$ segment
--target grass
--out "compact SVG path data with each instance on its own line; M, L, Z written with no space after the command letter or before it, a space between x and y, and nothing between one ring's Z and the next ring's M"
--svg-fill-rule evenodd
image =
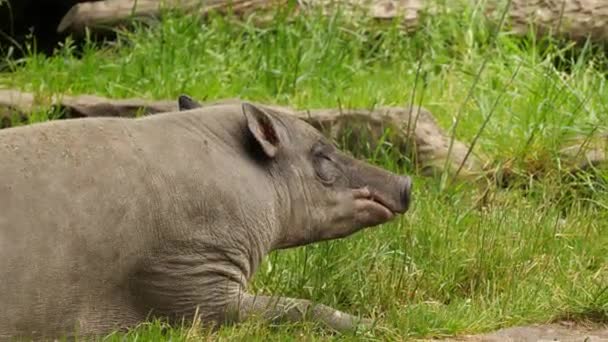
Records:
M469 10L429 17L418 32L407 37L393 24L379 25L362 20L349 24L339 15L324 17L313 14L299 17L292 22L279 15L263 28L215 16L204 23L176 12L152 27L138 26L131 32L123 32L115 43L103 45L88 42L79 52L68 42L50 58L30 52L25 59L4 61L11 72L0 74L1 85L42 94L95 94L113 97L175 98L184 92L200 100L234 97L303 108L398 106L419 103L432 112L442 127L459 140L476 143L474 152L485 156L490 164L518 175L517 183L505 189L490 186L485 193L467 184L453 184L415 175L414 205L409 213L392 223L364 231L353 237L270 254L252 281L253 291L312 299L352 313L380 318L380 327L357 338L375 340L393 340L481 332L514 325L565 318L608 322L608 196L605 171L573 177L560 172L562 163L557 152L567 138L604 131L608 116L607 57L594 45L572 46L551 38L513 37L505 30L495 33L483 25L478 13ZM322 340L328 338L350 340L354 337L335 335L309 322L272 326L252 321L211 333L176 327L165 330L160 323L149 323L129 333L111 335L109 340L186 340L193 336L223 340ZM393 171L412 173L414 169L387 143L375 151L363 149L359 156ZM36 113L32 122L48 119L50 112Z

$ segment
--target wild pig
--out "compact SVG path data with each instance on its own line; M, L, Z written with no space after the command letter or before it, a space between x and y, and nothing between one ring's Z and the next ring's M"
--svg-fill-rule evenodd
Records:
M258 104L244 102L201 107L186 96L179 99L181 111L138 118L95 118L60 120L1 130L0 140L0 337L45 337L107 334L114 330L131 327L153 316L173 322L192 319L195 313L205 323L219 325L258 315L271 319L302 320L305 313L339 331L355 328L358 318L303 299L251 295L246 292L247 284L265 255L271 251L347 236L364 228L382 224L407 211L411 195L411 178L392 173L347 156L304 121Z

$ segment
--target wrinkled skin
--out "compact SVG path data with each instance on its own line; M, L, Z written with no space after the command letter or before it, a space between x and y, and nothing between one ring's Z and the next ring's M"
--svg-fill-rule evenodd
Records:
M128 328L155 316L176 323L198 317L206 324L214 325L242 321L251 316L297 321L309 317L339 331L357 328L358 318L302 299L248 295L246 285L265 255L271 251L347 236L365 228L383 223L406 211L410 202L410 177L400 176L356 160L339 151L316 130L302 120L250 103L219 105L202 108L185 95L178 100L182 111L135 119L97 118L63 120L7 129L0 132L0 277L0 338L107 334L114 330Z

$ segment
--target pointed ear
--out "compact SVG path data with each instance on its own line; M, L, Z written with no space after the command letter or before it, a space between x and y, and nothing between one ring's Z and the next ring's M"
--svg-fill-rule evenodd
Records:
M187 95L183 94L178 97L178 108L180 111L198 108L202 107L199 103Z
M246 118L248 128L266 155L270 158L274 158L276 155L280 146L280 139L277 130L276 120L264 109L247 102L242 104L242 111Z

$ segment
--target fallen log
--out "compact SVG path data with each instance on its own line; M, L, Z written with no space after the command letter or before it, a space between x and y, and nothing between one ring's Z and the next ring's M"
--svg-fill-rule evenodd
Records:
M16 47L13 56L22 55L18 52L30 34L35 37L38 52L51 53L60 41L71 35L80 43L87 28L93 33L92 38L101 37L111 38L115 36L113 30L138 20L161 18L164 9L179 10L189 13L196 13L203 18L213 11L222 14L232 13L241 18L253 18L249 15L254 13L253 22L260 25L267 23L273 8L287 8L289 0L81 0L55 0L44 2L29 0L0 0L0 50ZM328 15L341 11L346 18L366 16L378 21L398 19L405 31L411 32L419 29L426 15L435 15L442 12L462 12L466 7L484 15L476 17L492 26L498 24L505 6L510 2L503 30L518 35L526 35L533 31L538 38L550 34L580 42L588 38L597 42L608 42L608 3L604 0L414 0L296 0L292 15L319 10Z
M512 180L504 171L494 170L482 155L473 153L467 154L469 146L456 139L448 157L449 138L429 111L421 107L402 108L398 107L381 107L373 109L326 109L296 110L289 107L265 104L266 106L290 113L310 123L330 138L343 144L344 147L354 152L360 148L362 143L373 151L382 142L388 143L400 154L410 159L419 173L425 176L437 176L446 173L455 179L472 182L492 180L497 181L502 185L510 184ZM128 99L111 99L94 95L38 97L31 93L0 89L0 127L10 127L15 120L27 124L28 113L45 108L55 108L64 112L63 119L90 117L134 117L174 111L178 111L178 102L174 100L166 100L154 101L134 98ZM557 156L564 172L575 174L581 171L589 171L594 168L602 168L608 166L608 133L600 133L582 137L576 137L565 140L564 147L559 150ZM239 99L223 99L201 103L204 106L240 101ZM503 179L496 179L497 175L502 173Z
M190 13L194 12L203 17L213 10L222 13L230 11L235 14L243 14L247 12L257 11L274 6L280 6L285 4L286 0L183 0L106 0L80 3L73 6L63 17L57 27L57 32L69 32L77 36L84 35L85 29L105 31L113 27L125 24L134 19L159 18L163 10L178 9Z
M594 168L601 167L608 161L608 133L601 133L585 136L580 136L572 139L568 139L563 148L560 149L559 154L561 160L563 160L566 165L573 165L576 172L577 171L589 171Z
M574 41L583 42L588 38L597 42L608 42L608 2L604 0L511 0L506 22L512 34L526 36L533 30L537 38L549 35L570 39ZM484 11L490 22L496 23L509 0L488 0Z
M418 28L424 14L435 14L445 11L461 11L464 6L479 7L490 24L497 24L507 4L510 4L506 18L506 25L514 34L526 35L533 30L539 36L551 34L579 41L589 38L596 41L608 41L608 2L603 0L457 0L453 1L437 0L298 0L294 14L319 9L324 13L331 14L338 10L343 11L346 17L356 17L357 13L379 20L399 19L406 30L414 30ZM287 5L287 0L104 0L106 1L87 2L76 4L66 13L57 28L58 32L70 32L76 35L83 35L86 29L97 30L124 24L136 18L158 18L164 9L179 9L190 13L195 12L203 16L213 11L224 13L231 12L239 15Z
M448 154L449 138L437 124L432 114L424 108L412 107L408 109L395 107L384 107L372 109L328 109L296 110L285 106L268 105L266 106L290 113L308 122L332 139L345 143L346 148L355 149L363 141L372 151L383 140L392 145L395 150L412 160L414 165L422 175L431 176L441 174L445 171L452 175L463 164L457 178L471 180L484 175L483 166L479 158L474 155L467 156L468 146L459 141L455 141L449 159ZM0 113L8 111L12 113L19 112L22 117L26 118L28 113L42 107L58 107L65 112L64 118L98 117L102 116L127 117L177 111L177 101L151 101L140 99L110 99L93 95L71 96L64 95L47 98L36 98L33 94L11 90L0 90ZM235 99L225 99L201 104L207 106L239 100Z

